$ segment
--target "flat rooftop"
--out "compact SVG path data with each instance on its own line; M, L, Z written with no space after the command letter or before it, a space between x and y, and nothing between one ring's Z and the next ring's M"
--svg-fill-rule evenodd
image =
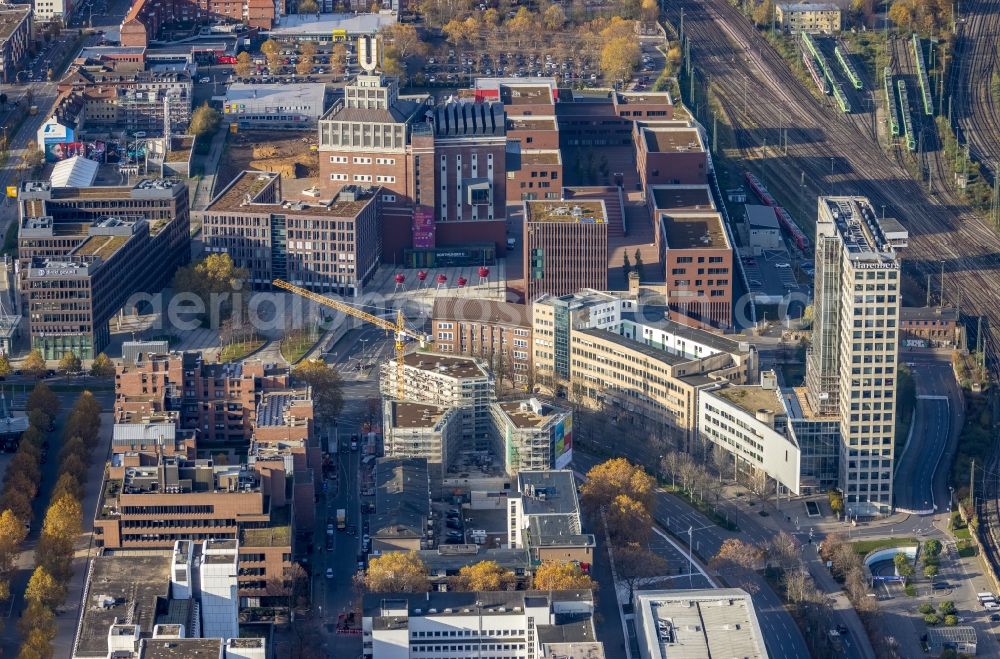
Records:
M548 130L552 131L557 130L557 125L555 119L551 118L536 117L530 116L516 115L507 117L507 130Z
M323 111L326 85L321 83L271 84L257 84L235 83L228 86L225 96L225 103L247 103L275 108L281 108L302 107L306 105L315 109L321 115Z
M291 38L306 35L322 35L327 38L336 30L345 30L349 36L375 34L397 22L396 12L379 13L337 13L286 15L278 17L276 25L267 32L268 36L280 39Z
M779 392L778 388L766 389L759 385L730 385L710 392L753 415L759 410L765 410L778 414L784 414L784 408L779 397Z
M666 213L661 213L660 218L668 249L726 249L730 247L723 225L723 221L720 214L713 212L687 215L673 215Z
M807 388L803 386L799 386L788 389L788 388L782 390L782 395L789 417L793 419L801 419L811 421L827 421L833 423L839 423L839 417L835 415L823 415L819 414L813 409L808 400L807 393Z
M646 127L643 130L647 151L654 152L676 153L683 152L698 152L703 151L698 131L692 128L682 129L655 129Z
M655 209L679 212L691 212L716 210L715 204L708 186L696 185L686 186L658 185L652 187Z
M554 105L551 88L548 84L530 85L509 85L501 84L499 87L499 100L505 105L526 105L543 104Z
M559 150L551 150L549 151L537 151L521 152L521 160L522 164L530 165L541 164L557 165L561 164L561 156Z
M671 104L672 100L668 92L617 92L617 104Z
M77 632L76 656L106 657L108 653L108 633L111 625L130 616L132 624L139 625L144 634L150 634L156 622L158 600L168 598L172 550L120 550L101 554L93 560L90 576L86 589L83 614Z
M292 542L290 505L271 508L269 524L262 528L244 528L242 532L241 547L279 547L290 546Z
M570 200L534 200L525 202L526 222L549 222L602 224L607 222L607 215L604 200L587 200L574 199Z
M94 256L106 261L123 246L128 241L131 236L123 236L91 235L80 245L73 251L73 255L80 256Z
M642 627L645 633L638 641L650 645L649 641L658 641L655 647L647 647L650 657L666 659L703 659L707 657L739 657L745 659L764 659L767 655L757 617L749 594L739 589L713 589L709 590L641 591L636 594L638 613L642 618Z
M566 412L564 409L533 399L521 401L507 401L496 403L515 427L521 429L542 428L555 418Z
M518 490L521 494L524 515L562 515L579 513L579 506L573 472L569 470L541 470L537 471L523 471L518 474Z
M488 373L482 364L472 357L463 357L445 356L437 353L421 352L417 352L404 355L404 365L426 371L431 371L456 378L470 378L487 377Z
M158 639L144 639L141 659L218 659L223 653L223 639L216 638L212 639L198 638L162 638Z
M393 426L399 428L433 428L447 413L450 408L435 405L406 401L391 401Z
M248 170L240 173L209 205L204 212L236 212L248 214L270 214L274 213L295 216L312 216L355 218L373 199L377 188L357 189L363 193L355 200L344 200L343 190L333 200L308 202L284 200L259 199L264 191L273 185L278 185L279 175L271 172L253 171Z
M623 349L632 351L651 358L671 367L692 361L692 359L674 354L665 350L643 343L604 329L589 328L574 330L573 334L599 341L611 343Z
M21 6L11 6L0 12L0 41L5 41L10 38L16 28L25 18L29 13L31 9L31 5L23 5Z

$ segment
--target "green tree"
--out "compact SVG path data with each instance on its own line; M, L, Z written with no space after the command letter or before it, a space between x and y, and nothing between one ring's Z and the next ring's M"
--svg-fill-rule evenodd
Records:
M36 377L41 377L45 375L47 368L46 361L40 350L34 348L25 359L22 365L22 370L28 375Z
M83 495L83 489L78 479L71 470L65 469L65 465L61 465L62 472L59 477L54 487L52 497L59 497L67 495L79 500ZM75 456L71 456L74 465L79 462L79 458Z
M5 377L11 374L13 369L12 368L10 360L7 354L3 353L5 354L0 354L0 377Z
M315 0L301 0L298 4L298 14L314 14L319 13L320 9L319 6Z
M300 362L292 371L293 377L306 383L311 387L314 404L314 411L318 419L326 421L331 421L339 415L343 405L342 381L339 373L331 368L321 360L311 359Z
M218 129L222 118L219 112L212 108L206 101L192 113L189 128L189 133L199 138L210 138Z
M952 600L945 600L940 603L938 607L938 612L943 616L955 614L957 611L955 604Z
M75 355L72 351L66 351L60 360L59 365L59 369L67 373L76 373L82 370L82 364L80 358Z
M25 152L19 165L19 169L32 171L41 166L44 162L44 153L39 147L36 141L30 140L26 147ZM30 100L26 102L30 105Z
M752 16L754 21L758 26L765 27L770 27L774 13L774 4L772 0L764 0L752 11Z
M114 364L108 356L102 352L97 355L94 359L91 366L91 375L95 377L109 378L115 376L115 368Z

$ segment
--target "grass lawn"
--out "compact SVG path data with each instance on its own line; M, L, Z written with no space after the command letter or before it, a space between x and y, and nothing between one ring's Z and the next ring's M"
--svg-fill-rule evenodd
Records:
M280 352L286 361L293 364L300 360L316 343L318 339L310 336L309 333L295 333L283 338L280 343Z
M854 550L858 555L862 556L866 555L870 552L881 549L905 546L918 545L919 543L916 538L910 537L905 537L901 538L887 538L868 540L862 540L851 543Z
M254 339L248 341L232 343L225 346L222 351L220 357L220 362L226 362L237 361L246 357L246 356L262 347L266 341L259 339Z

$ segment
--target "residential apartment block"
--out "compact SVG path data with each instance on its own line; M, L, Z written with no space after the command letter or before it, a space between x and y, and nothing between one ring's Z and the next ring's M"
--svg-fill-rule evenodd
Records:
M33 13L31 5L9 5L0 10L0 82L9 83L15 82L25 60L32 40L32 19Z
M46 359L57 359L70 350L82 359L93 359L110 341L109 321L133 294L160 291L178 267L189 261L189 220L187 186L180 182L145 178L132 187L53 188L48 182L24 182L19 189L18 277L33 348L41 350Z
M514 476L523 471L531 471L566 468L572 459L573 418L572 411L531 397L527 400L495 402L491 406L491 413L494 429L496 455L501 456L507 475Z
M197 217L203 219L205 251L229 254L237 266L247 269L253 287L268 289L276 277L321 293L334 293L349 297L360 296L381 263L383 230L380 213L382 196L379 189L346 184L326 201L286 201L282 195L280 174L245 170L224 188Z
M130 413L140 417L175 411L178 427L197 431L199 446L218 450L245 449L257 429L260 441L268 441L267 433L258 421L258 415L265 407L268 393L276 392L287 393L289 388L288 370L257 360L223 364L206 362L202 353L194 352L147 355L133 364L126 363L119 367L115 379L115 414ZM299 425L306 433L311 427L311 405L292 405L291 401L281 414L282 424ZM281 439L298 439L302 437L281 437ZM280 435L286 435L288 430L280 430Z
M837 414L840 424L840 483L849 513L868 515L891 508L894 459L895 406L900 309L900 262L896 249L906 245L908 236L901 226L886 230L866 197L819 197L818 206L813 340L807 358L806 380L810 406L821 414Z
M794 3L775 3L775 20L784 31L790 33L797 33L801 32L834 34L840 32L842 23L842 12L840 7L834 3L792 2Z
M43 22L51 21L54 19L61 19L64 25L77 9L76 3L71 0L36 0L32 3L34 19Z
M540 591L395 593L368 593L363 598L363 656L367 659L404 659L411 656L432 656L438 659L465 659L472 656L490 659L569 656L604 659L603 644L596 640L592 618L594 609L593 594L590 590L544 592Z
M166 30L179 24L206 23L244 23L250 27L268 30L272 28L277 17L285 14L285 0L239 0L232 2L225 0L134 0L129 11L122 22L120 32L120 45L130 47L147 47L152 40L164 39Z
M603 200L572 200L525 201L523 238L525 290L525 299L529 304L543 294L564 295L586 288L602 290L607 288L608 229L606 208Z
M405 355L401 374L395 359L382 364L380 378L380 388L383 398L426 403L439 406L460 408L462 429L464 449L486 450L492 445L489 407L496 399L495 382L493 374L481 360L470 357L461 357L425 352L416 352ZM402 376L402 397L397 383Z
M169 121L172 133L181 134L186 132L191 119L193 82L188 72L166 72L138 71L130 73L112 72L94 72L78 66L58 82L59 95L53 114L81 135L96 134L145 132L149 136L163 136L165 115Z
M468 355L483 359L494 373L498 385L525 389L531 381L531 360L530 347L531 325L529 307L524 305L477 298L436 296L433 304L431 327L436 351L447 354Z
M458 408L414 402L386 399L384 403L383 424L385 456L399 458L421 458L426 460L432 483L432 487L435 491L462 447L462 411Z

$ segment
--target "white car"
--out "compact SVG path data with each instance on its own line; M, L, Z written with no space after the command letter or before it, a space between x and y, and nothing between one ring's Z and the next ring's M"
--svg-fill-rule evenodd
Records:
M332 536L335 534L334 524L330 523L327 526L326 531L327 535Z
M211 78L206 76L205 77L201 77L199 81L201 83L209 83L211 82Z
M332 568L327 568L325 572L325 575L327 579L333 579L334 577L334 572Z

